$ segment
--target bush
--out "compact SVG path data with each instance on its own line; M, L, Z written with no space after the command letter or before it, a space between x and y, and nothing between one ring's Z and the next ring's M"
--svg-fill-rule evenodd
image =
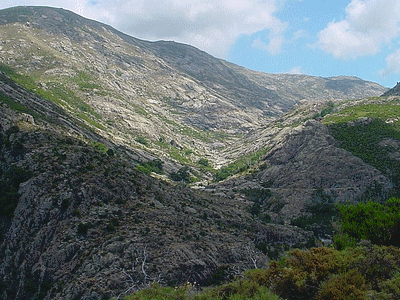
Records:
M374 245L374 246L365 248L365 247L357 249L356 254L350 266L353 268L357 269L360 273L364 275L367 280L372 286L373 289L379 289L379 282L390 279L393 275L399 268L400 264L400 249L392 246L389 247L385 246L380 246Z
M199 158L198 164L204 166L204 167L208 167L209 166L209 162L208 159L201 158L200 160Z
M308 231L312 231L316 237L321 238L331 237L333 234L332 220L338 216L338 211L335 205L333 199L329 195L325 194L322 189L316 189L313 196L312 203L306 207L305 211L311 215L304 215L292 220L290 224L304 229Z
M149 145L148 144L147 140L142 136L138 136L135 140L137 142L145 146Z
M170 174L170 178L174 181L179 182L190 183L191 180L189 170L190 172L190 168L187 166L181 168L176 172L174 172Z
M81 235L85 235L87 232L90 226L88 225L90 224L84 223L80 223L79 225L78 223L77 230L77 234Z
M397 271L392 278L379 284L379 288L381 291L382 299L400 299L400 271Z
M150 174L152 172L159 174L163 174L164 173L163 166L163 161L159 159L156 159L154 160L142 163L136 166L136 169L141 172L146 174Z
M355 270L350 271L342 274L335 275L327 281L322 284L321 289L316 298L316 299L321 300L361 300L366 299L366 286L364 277Z
M338 206L341 216L341 229L342 233L359 240L363 239L368 240L375 244L400 246L400 199L396 198L391 198L384 205L370 201L366 203L353 204L349 205L340 205Z
M31 172L25 169L15 166L11 166L7 170L0 173L0 190L2 191L0 194L0 216L4 216L9 218L13 218L14 211L17 207L20 196L18 192L20 184L26 181L31 178L32 174Z
M313 299L319 290L321 284L329 278L331 274L339 273L345 270L349 260L349 256L331 248L321 247L323 248L312 248L309 250L301 250L297 249L290 251L287 258L283 258L280 263L272 261L265 277L264 281L268 282L269 286L273 287L272 290L280 296L287 299Z
M343 250L350 247L355 247L356 243L356 240L348 235L349 234L338 234L334 236L333 241L334 248L338 250Z

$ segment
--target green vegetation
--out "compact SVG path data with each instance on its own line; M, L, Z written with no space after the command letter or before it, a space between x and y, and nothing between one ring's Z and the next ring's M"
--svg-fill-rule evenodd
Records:
M154 159L156 160L153 160L138 164L136 167L137 170L141 172L146 174L150 174L152 172L159 174L163 174L164 173L163 166L163 161L159 159Z
M16 207L17 207L20 196L18 192L20 184L28 180L32 177L32 172L25 168L3 162L0 161L0 215L8 218L12 218ZM24 150L23 144L18 140L10 141L10 136L19 132L19 128L15 126L8 129L4 134L0 133L0 159L6 151L12 158L18 159L19 155L23 154Z
M399 117L400 113L400 100L392 100L394 101L377 104L368 104L362 105L352 106L345 108L338 112L325 117L322 123L329 125L329 124L346 123L350 121L355 121L361 118L368 118L384 120L391 119L395 119ZM395 128L400 129L400 122L398 121L392 124Z
M148 146L148 141L144 138L146 137L140 136L139 136L134 140L137 142L145 146Z
M324 117L329 114L331 114L334 110L335 106L333 102L331 101L329 101L327 105L328 106L324 108L321 112L321 113L316 114L312 117L315 119L319 117Z
M336 237L336 243L338 248L342 248L345 247L346 243L353 240L357 241L362 240L368 240L375 244L382 245L392 245L400 248L400 199L393 197L388 200L385 204L382 204L370 201L366 203L362 203L346 205L339 205L338 207L341 217L341 235L345 237Z
M368 123L359 123L352 125L344 123L333 124L329 125L330 130L333 137L341 142L340 146L350 152L359 157L367 163L375 167L382 172L390 177L397 189L400 188L400 161L390 157L390 153L394 151L392 147L379 144L384 140L389 139L400 141L400 131L396 130L394 126L379 119L375 119Z
M207 167L209 166L209 163L208 159L202 158L200 158L198 162L198 164L202 166Z
M338 215L338 211L334 203L334 200L321 189L317 189L314 193L311 203L306 207L305 211L309 215L304 215L292 220L291 225L297 226L306 230L313 232L316 237L322 238L326 238L333 235L334 230L332 226L332 222Z
M215 172L214 177L214 181L218 182L224 180L230 176L240 173L241 173L247 170L253 165L257 164L261 159L267 152L270 149L263 149L254 153L250 153L246 155L243 156L234 162L230 164L227 166L225 166Z
M174 288L172 287L162 287L158 284L154 284L149 288L145 289L125 298L125 300L238 300L242 299L257 300L279 300L280 298L272 293L269 289L262 285L251 279L246 278L242 279L239 279L233 282L222 285L218 287L210 288L204 290L200 292L196 290L196 287L189 283L184 286Z
M31 172L25 169L18 167L14 166L10 166L7 170L0 169L0 190L2 191L0 194L0 216L4 216L8 218L12 218L14 213L15 208L17 207L20 196L18 192L20 184L26 181L31 178L32 174Z
M1 71L10 77L13 81L29 90L34 91L37 87L36 83L35 82L31 77L17 73L14 69L6 65L0 63L0 71Z
M30 76L17 73L14 69L4 64L0 64L0 71L2 71L18 84L42 97L51 101L63 107L69 105L74 110L76 115L87 122L91 125L100 129L105 130L104 126L97 122L95 119L100 120L101 116L95 112L93 108L78 97L77 97L73 91L58 81L56 82L47 82L47 89L38 88L38 87L34 79ZM84 86L83 82L87 79L87 74L83 72L78 72L78 77L76 80ZM15 107L18 110L25 110L21 105ZM10 100L2 99L2 101L12 103ZM22 111L25 112L32 114L30 111Z
M93 82L95 82L95 81L94 77L83 71L78 70L77 72L77 76L75 78L74 76L74 81L77 83L81 90L85 90L84 91L96 89L101 90L101 87Z
M17 102L16 102L11 98L7 96L0 92L0 102L3 102L13 110L24 113L32 115L35 119L40 118L45 118L45 117L40 115L33 111L29 109L23 105Z
M286 299L290 300L307 299L313 300L382 299L398 299L400 295L400 249L394 247L380 246L359 246L340 251L328 247L312 248L308 250L295 249L288 252L286 256L278 261L271 261L269 269L256 269L245 272L243 277L222 285L198 290L192 285L188 283L179 287L162 287L156 283L150 287L125 298L127 300L162 299L204 300L213 299Z
M400 142L400 123L399 119L400 113L400 99L394 99L394 100L377 104L366 104L347 107L336 113L328 115L324 118L323 123L327 125L333 137L340 142L340 146L360 158L367 163L375 167L391 179L394 185L394 195L400 195L400 161L389 154L397 152L395 144ZM381 194L378 186L375 190L375 195L368 195L373 200L386 197L388 195Z
M270 215L264 212L263 211L263 206L266 200L267 201L272 195L272 194L271 190L267 188L263 189L253 188L247 188L249 189L244 189L240 191L242 194L246 195L248 199L253 201L253 205L249 208L249 213L255 217L259 218L262 222L268 223L272 220L271 219Z
M170 174L170 178L174 181L179 182L190 183L191 181L190 172L190 168L187 166L185 166L181 168L176 172L174 172Z

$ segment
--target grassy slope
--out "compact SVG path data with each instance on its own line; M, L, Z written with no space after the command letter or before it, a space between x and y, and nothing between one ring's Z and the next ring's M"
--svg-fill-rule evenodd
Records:
M394 193L398 195L400 187L400 161L393 156L398 150L395 145L400 145L400 123L399 119L400 113L400 100L395 98L391 100L381 99L377 98L375 103L370 103L346 107L338 112L325 117L323 121L328 127L334 138L339 142L339 146L352 153L367 163L375 167L391 179L394 185ZM385 143L385 141L391 141L391 144Z

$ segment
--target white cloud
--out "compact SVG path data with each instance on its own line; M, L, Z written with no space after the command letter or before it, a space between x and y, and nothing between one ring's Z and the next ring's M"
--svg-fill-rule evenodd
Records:
M397 51L393 53L386 57L385 62L386 60L386 69L382 70L379 71L379 74L384 77L389 75L391 74L395 74L400 72L400 49L397 50Z
M59 1L49 0L1 0L0 8L4 8L19 5L44 5L64 8L111 25L118 29L135 37L152 40L173 40L193 45L212 54L222 57L226 56L228 49L240 36L245 34L250 35L260 31L267 30L271 31L269 52L278 52L283 39L282 30L287 25L273 15L278 11L284 0L162 0L116 0L112 1L106 0L63 0Z
M271 37L268 43L263 42L260 38L255 39L252 44L252 47L266 51L270 53L271 55L275 55L280 52L282 46L284 42L284 40L283 36L279 35L274 35L276 36L271 36Z
M305 30L299 30L295 32L293 36L293 40L296 40L307 37L309 35L307 31Z
M380 51L382 45L391 41L400 35L400 1L396 0L352 0L350 4L346 7L346 18L340 21L329 23L327 27L318 34L318 47L327 52L332 54L336 58L346 59L375 54Z
M303 74L301 68L301 66L298 66L293 68L288 72L286 73L290 74Z

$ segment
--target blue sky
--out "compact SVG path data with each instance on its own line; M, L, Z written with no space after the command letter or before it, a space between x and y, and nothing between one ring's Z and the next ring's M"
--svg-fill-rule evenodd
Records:
M269 73L299 73L326 77L342 75L355 76L391 87L400 81L400 0L200 0L44 0L1 0L0 9L20 5L42 5L60 7L71 10L86 17L106 23L132 36L149 40L171 40L193 45L217 57L222 58L248 68Z

